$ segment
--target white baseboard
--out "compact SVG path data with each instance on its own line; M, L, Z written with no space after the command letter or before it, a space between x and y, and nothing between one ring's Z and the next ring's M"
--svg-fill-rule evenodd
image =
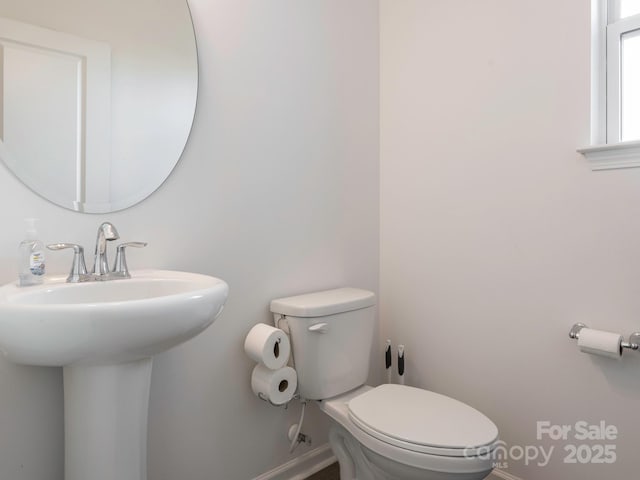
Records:
M256 477L252 480L303 480L315 473L337 461L330 448L329 444L324 444L290 461Z
M491 476L506 480L522 480L521 478L517 477L505 472L505 471L497 469L494 469L491 475Z
M332 464L336 462L337 460L330 448L329 444L324 444L286 463L256 477L251 480L303 480ZM489 479L492 477L505 480L524 480L502 470L494 469Z

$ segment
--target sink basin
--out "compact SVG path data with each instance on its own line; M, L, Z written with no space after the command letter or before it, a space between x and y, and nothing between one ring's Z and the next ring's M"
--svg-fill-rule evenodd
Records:
M217 278L199 274L158 270L134 271L131 279L114 280L105 282L65 283L65 277L49 277L42 285L23 287L11 284L0 287L0 351L11 361L22 364L48 366L63 366L82 363L103 364L128 362L152 356L187 340L206 329L222 311L228 292L228 284Z
M149 270L132 272L132 278L102 282L67 283L64 276L47 278L42 285L23 287L11 284L0 287L0 351L8 360L20 364L63 367L65 440L65 480L146 480L146 457L148 406L153 356L193 337L208 327L222 311L228 294L228 286L224 281L210 276L174 271Z

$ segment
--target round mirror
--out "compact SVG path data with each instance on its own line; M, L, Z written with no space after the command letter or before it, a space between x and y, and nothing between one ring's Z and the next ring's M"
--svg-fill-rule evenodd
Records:
M187 0L8 0L0 3L0 157L6 166L32 190L53 203L79 212L104 213L124 209L141 201L155 191L169 175L182 154L192 125L195 110L198 82L196 42Z

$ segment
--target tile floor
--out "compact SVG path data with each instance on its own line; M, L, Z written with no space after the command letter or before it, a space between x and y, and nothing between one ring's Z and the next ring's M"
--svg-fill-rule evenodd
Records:
M306 480L340 480L338 464L335 463L331 465L311 476Z

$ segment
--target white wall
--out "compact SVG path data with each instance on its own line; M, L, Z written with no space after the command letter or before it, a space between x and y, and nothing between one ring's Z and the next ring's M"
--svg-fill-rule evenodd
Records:
M148 248L130 253L131 268L156 267L201 272L221 277L230 284L230 297L223 315L201 336L156 358L152 380L149 434L149 480L247 480L290 459L285 432L300 412L297 408L275 409L251 396L249 378L252 365L242 352L243 338L254 323L271 321L267 304L274 297L345 285L378 290L378 6L376 0L324 1L272 0L191 0L199 51L201 82L194 128L183 159L163 187L140 205L116 214L95 216L75 214L47 203L18 182L4 167L0 167L0 211L3 227L0 237L0 283L14 280L16 249L22 235L22 218L40 217L42 241L73 241L92 248L98 223L108 219L116 224L123 240L147 240ZM16 366L0 360L0 478L15 480L62 480L63 464L62 384L60 370ZM316 446L326 441L326 422L315 412L310 412L308 428ZM52 273L68 270L70 255L49 253L47 266ZM309 450L301 446L296 455Z
M589 480L635 478L640 431L637 411L640 394L640 356L628 352L620 363L581 354L567 335L574 321L626 334L640 328L640 169L593 173L575 149L589 141L589 2L578 0L516 2L508 0L462 1L381 0L381 311L383 336L407 344L408 382L459 398L479 408L498 424L502 438L510 445L557 446L550 465L544 468L510 460L508 472L529 479ZM593 424L603 420L618 427L620 434L615 443L618 461L612 465L564 465L564 445L577 442L537 442L536 421L571 424L583 419Z

